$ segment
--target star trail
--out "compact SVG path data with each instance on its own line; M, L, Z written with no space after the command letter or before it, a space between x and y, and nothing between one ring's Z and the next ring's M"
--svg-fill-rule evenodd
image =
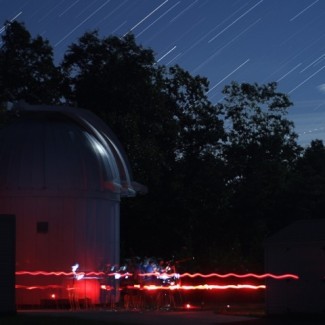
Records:
M302 143L309 143L312 138L325 138L325 90L325 0L302 0L298 1L284 0L106 0L45 0L41 2L37 0L0 0L0 16L1 22L18 20L24 23L33 36L42 35L53 46L56 63L60 62L67 48L87 31L98 30L101 37L113 35L121 37L131 32L135 35L137 43L150 48L154 51L157 63L168 66L178 64L192 74L206 77L211 84L207 95L214 104L222 98L221 92L224 86L232 81L265 83L274 81L278 82L278 90L288 94L294 104L289 116L294 121ZM5 31L0 25L0 35Z

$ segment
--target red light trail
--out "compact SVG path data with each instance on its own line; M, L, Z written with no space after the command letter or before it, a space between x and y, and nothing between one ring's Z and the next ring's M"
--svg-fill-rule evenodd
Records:
M143 273L138 275L142 277L148 277L153 276L161 279L166 278L204 278L229 278L231 277L243 279L251 278L260 279L272 278L277 280L290 279L298 280L299 278L296 274L286 274L276 275L271 273L259 274L252 273L242 274L230 273L224 274L212 273L208 274L196 273L192 274L188 273L179 274L175 273L163 273L155 272L153 273ZM155 290L215 290L238 289L250 289L252 290L265 289L266 285L238 284L229 284L225 285L215 284L207 284L191 285L171 284L166 286L152 285L143 285L137 284L133 286L128 286L129 289L136 289L152 291ZM116 272L112 273L98 272L65 272L59 271L55 272L39 271L16 271L17 276L27 275L32 276L61 276L76 277L77 280L83 280L89 278L114 277L115 279L126 278L133 275L132 273L120 273ZM54 285L32 286L25 286L17 284L15 288L30 290L40 289L42 290L46 289L65 288L64 286ZM78 274L84 275L78 279Z
M188 273L184 273L179 276L181 277L189 277L193 278L197 277L208 278L212 277L225 278L231 277L242 278L248 278L250 277L260 279L269 278L278 279L276 280L286 279L290 278L298 280L299 278L297 275L291 274L275 275L270 273L260 274L249 273L245 274L237 274L233 273L221 274L216 273L206 274L197 273L193 274Z
M187 273L179 274L175 273L169 274L155 272L153 273L143 273L138 275L142 277L151 276L161 276L172 277L174 276L182 278L184 277L197 278L195 277L209 278L213 277L222 278L236 277L237 278L255 278L260 279L271 278L279 280L286 279L293 279L298 280L299 276L292 274L288 274L276 275L271 273L259 274L252 273L242 274L230 273L224 274L212 273L208 274L194 273L195 274ZM72 272L57 272L35 271L17 271L15 275L27 275L36 276L40 275L47 276L73 276L76 274ZM103 272L85 272L83 273L86 277L89 276L115 276L118 274L122 277L132 276L132 273L111 273L107 274Z
M18 289L32 290L39 289L43 289L41 290L48 289L60 289L65 288L65 287L57 285L52 285L36 286L29 286L19 285L15 285L15 288Z
M47 276L54 276L72 276L75 274L72 272L55 272L37 271L18 271L17 270L16 275L27 275L36 276L40 275Z
M146 285L142 286L144 287L134 286L128 286L127 289L138 289L151 291L158 290L215 290L238 289L251 289L253 290L264 289L267 287L264 285L238 284L236 285L211 285L206 284L202 285L174 285L168 286ZM73 290L73 288L67 288L63 286L57 285L30 286L16 285L16 289L34 290L39 289L39 290L52 289L62 289ZM106 286L100 289L107 290Z
M190 285L178 285L170 286L164 287L166 286L147 285L143 286L143 289L148 290L216 290L237 289L251 289L255 290L260 289L264 289L267 287L264 285L252 285L248 284L228 285L211 285L206 284L202 285L198 285L194 286Z
M58 272L50 271L52 272L44 271L19 271L15 272L16 276L22 275L39 276L72 276L72 277L76 275L77 274L82 274L87 277L94 276L99 276L97 277L104 276L111 276L113 277L117 275L115 274L119 274L121 278L122 277L132 276L132 274L127 272L122 274L114 272L115 273L109 273L109 274L102 272L70 272L56 271Z

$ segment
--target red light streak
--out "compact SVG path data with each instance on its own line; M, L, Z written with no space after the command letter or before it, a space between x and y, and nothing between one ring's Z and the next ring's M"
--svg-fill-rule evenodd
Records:
M147 291L156 290L215 290L238 289L251 289L256 290L260 289L264 289L267 287L264 285L252 285L248 284L226 285L210 285L204 284L206 285L198 285L194 286L188 285L184 285L166 286L146 285L141 288L144 290L149 290ZM71 290L75 288L66 288L63 286L55 285L33 286L15 285L16 289L34 290L39 289L39 290L52 289L64 289ZM139 289L138 285L133 287L127 287L130 289ZM106 290L111 288L105 288ZM100 289L104 289L103 287Z
M196 273L192 274L190 273L176 274L178 273L167 274L155 272L153 273L146 273L140 274L138 275L142 277L151 276L156 276L163 277L161 276L165 275L168 277L172 277L174 276L182 278L184 277L197 278L195 277L209 278L213 277L224 278L232 277L241 278L250 278L248 277L260 279L271 278L279 280L283 279L287 279L289 278L298 280L300 278L296 275L292 274L287 274L277 275L269 273L261 274L256 274L252 273L242 274L230 273L224 274L212 273L208 274Z
M205 284L203 285L194 285L196 286L189 285L185 285L165 286L147 285L143 286L144 291L145 290L218 290L237 289L251 289L253 290L264 289L267 287L264 285L254 285L248 284L226 285L211 285Z
M193 274L188 273L184 273L179 276L181 277L189 277L193 278L198 277L208 278L212 277L225 278L231 277L242 278L248 278L250 277L259 279L270 278L278 279L278 280L282 279L286 279L290 278L298 280L299 278L297 275L291 274L275 275L270 273L260 274L249 273L245 274L237 274L233 273L221 274L216 273L206 274L197 273Z
M58 285L52 285L36 286L28 286L20 285L16 285L15 288L18 289L32 290L39 289L43 290L46 289L60 289L65 288L65 287Z
M212 273L208 274L196 273L193 274L189 273L185 273L181 274L173 273L172 274L155 272L153 273L143 273L138 275L143 277L150 276L155 276L158 278L171 278L173 277L178 278L182 278L186 277L193 278L199 277L204 278L227 278L231 277L240 278L252 278L261 279L272 278L277 280L290 279L298 280L300 278L294 274L285 274L277 275L269 273L261 274L250 273L244 274L229 273L225 274ZM66 272L60 271L56 272L36 271L17 271L16 274L17 276L21 275L40 276L64 276L75 277L77 273L71 272ZM107 274L103 272L89 272L85 273L82 273L84 280L89 276L108 277L114 276L115 279L132 276L132 273L120 273L116 272ZM215 288L221 289L225 286L217 286ZM167 288L174 288L172 285ZM190 288L195 289L195 286ZM238 284L237 286L232 286L238 288ZM117 278L116 276L120 276Z
M18 271L17 270L16 275L26 275L37 276L41 275L46 276L72 276L76 273L70 272L55 272L37 271Z
M260 289L264 289L267 287L264 285L257 285L243 284L240 284L236 285L207 285L187 286L182 286L181 289L186 290L213 290L218 289L216 290L235 289L251 289L255 290Z
M74 276L77 274L84 274L84 276L114 276L117 274L119 274L121 278L122 277L132 276L132 274L127 272L122 274L116 272L107 274L108 273L100 272L70 272L56 271L58 272L50 271L52 272L44 271L17 271L16 274L17 276L21 275L40 276L38 275L47 276Z
M100 288L102 290L110 291L114 289L114 287L107 285L101 285Z

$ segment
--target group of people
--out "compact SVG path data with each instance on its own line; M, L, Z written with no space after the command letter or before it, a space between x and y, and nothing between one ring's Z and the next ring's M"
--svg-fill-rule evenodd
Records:
M127 309L158 308L170 308L176 305L174 294L175 290L161 290L147 291L146 288L156 286L161 289L161 287L168 287L180 284L180 276L176 271L177 261L151 257L139 258L141 257L127 258L119 265L113 265L106 264L102 271L107 275L101 278L101 302L105 305L112 305L111 301L116 301L113 288L116 286L124 306Z
M140 290L143 288L152 286L163 287L173 286L179 283L180 278L176 271L175 262L172 260L166 260L157 258L147 257L142 259L137 257L131 259L127 259L122 267L123 271L131 275L128 277L121 277L120 288L124 289L122 292L124 307L127 309L140 309L144 308L155 309L166 309L175 308L176 304L174 295L175 291L155 290L154 291Z
M134 257L136 258L127 259L122 267L123 271L131 274L130 279L134 284L153 285L174 285L179 280L179 276L176 272L175 264L172 260L166 261L163 259L159 259L151 257L150 258L146 257L142 259L138 257Z

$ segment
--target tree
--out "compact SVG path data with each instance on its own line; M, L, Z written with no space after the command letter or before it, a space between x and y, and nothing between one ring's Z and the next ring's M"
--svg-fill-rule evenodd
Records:
M297 143L297 135L294 131L294 123L286 118L288 108L292 105L287 95L276 91L277 83L270 83L266 85L249 84L245 83L239 84L234 82L224 88L223 93L225 96L224 103L218 104L218 113L224 115L227 132L227 142L224 147L224 155L226 160L236 168L232 177L242 177L254 171L261 159L271 161L278 161L285 164L289 164L296 159L301 150L300 146Z
M144 252L154 248L158 254L176 252L180 246L189 245L192 238L189 232L194 223L204 209L198 205L193 211L189 209L194 196L199 196L203 200L205 194L210 190L202 183L209 178L212 182L214 175L206 171L203 179L198 177L195 182L197 187L204 188L204 192L192 190L189 184L195 174L203 168L205 161L215 162L218 158L216 153L220 150L220 140L223 135L223 126L216 114L216 109L205 96L208 85L206 78L194 77L178 66L167 68L156 63L153 51L136 44L134 36L129 34L122 38L114 37L99 38L96 31L83 35L77 42L69 47L62 63L62 68L69 82L71 92L66 97L79 106L90 109L100 116L111 126L126 149L134 174L135 179L147 185L150 192L144 197L122 202L122 213L127 216L127 221L122 220L122 232L135 250ZM165 244L150 245L163 235ZM147 239L145 246L137 239L139 236ZM133 229L138 229L136 234Z
M322 140L316 140L311 141L310 145L305 148L294 167L290 175L287 188L284 199L284 204L285 212L283 218L287 224L294 220L318 218L322 218L324 214L325 204L325 148Z
M54 104L60 102L61 94L62 77L59 70L53 63L53 51L48 41L39 36L33 39L22 23L15 21L5 23L5 32L2 36L2 45L0 49L0 102L19 100L23 100L32 104Z
M146 174L155 167L156 180L160 179L160 167L161 155L173 155L172 150L158 152L157 148L164 143L166 148L172 147L168 136L169 130L173 128L174 123L168 115L168 111L160 108L164 106L165 99L163 95L159 93L153 83L156 73L153 52L137 45L133 35L128 35L124 38L112 37L99 39L98 32L94 31L83 35L78 42L70 46L62 63L62 68L69 82L71 91L66 96L70 102L80 107L87 108L101 117L115 132L123 144L128 155L136 178L146 183L155 176Z
M231 85L225 87L223 91L225 97L224 102L218 105L219 113L224 115L227 140L224 145L223 155L227 169L227 188L225 201L230 202L227 211L229 219L233 222L234 234L232 240L239 245L243 256L251 256L255 248L252 243L260 246L260 259L262 255L262 241L270 230L281 224L278 202L284 190L288 173L296 161L302 149L297 143L297 135L294 131L294 124L286 118L287 110L292 104L287 95L276 91L276 82L263 85L233 82Z
M177 108L174 113L178 126L178 140L176 149L177 157L180 160L192 157L202 157L208 154L212 154L217 155L220 151L221 140L224 138L223 122L218 117L216 107L211 104L206 95L208 89L209 83L207 79L199 76L192 77L189 72L183 70L179 65L170 68L165 74L165 86L162 88L167 94Z

